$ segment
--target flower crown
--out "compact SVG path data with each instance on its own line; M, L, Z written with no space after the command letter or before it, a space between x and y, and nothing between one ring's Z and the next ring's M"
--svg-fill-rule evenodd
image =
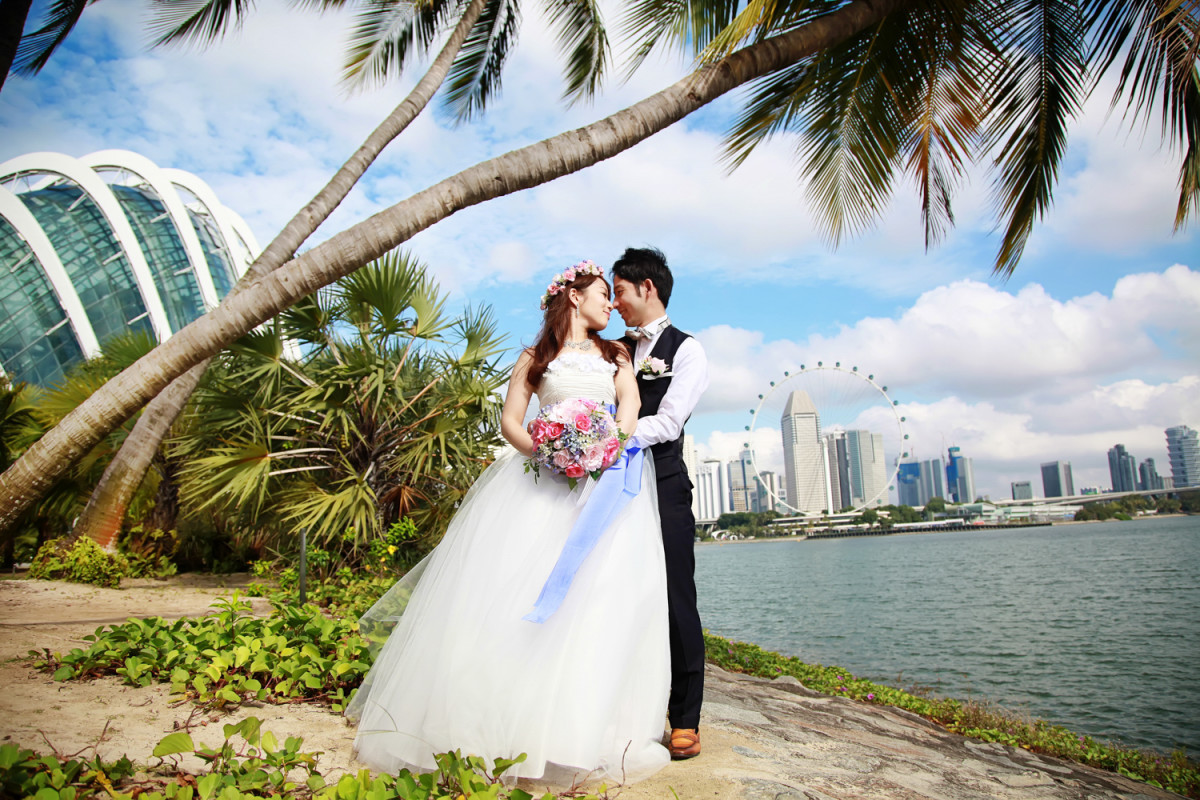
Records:
M603 270L591 260L584 260L570 267L554 277L541 299L540 309L545 310L553 296L560 294L566 287L570 283L582 276L591 275L603 277Z

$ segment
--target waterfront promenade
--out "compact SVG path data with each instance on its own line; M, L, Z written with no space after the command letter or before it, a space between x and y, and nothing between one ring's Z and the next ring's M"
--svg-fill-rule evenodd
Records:
M968 740L901 710L811 693L792 678L767 680L731 674L709 666L702 724L704 753L696 760L674 763L645 782L618 791L622 800L722 800L878 798L882 800L1095 799L1173 798L1178 796L1122 777L1005 746ZM122 591L44 581L0 581L0 677L6 688L0 703L0 740L49 753L47 741L68 754L94 745L105 760L127 754L143 762L155 743L194 713L187 704L173 706L165 685L131 688L112 678L58 684L20 659L30 649L69 650L100 625L151 612L172 616L203 614L215 598L230 593L237 580L224 587L173 582L133 581ZM311 703L241 709L229 716L215 714L192 723L194 739L216 746L222 738L222 725L253 714L278 736L303 736L305 750L322 751L319 764L326 777L359 768L351 753L354 731L327 708Z

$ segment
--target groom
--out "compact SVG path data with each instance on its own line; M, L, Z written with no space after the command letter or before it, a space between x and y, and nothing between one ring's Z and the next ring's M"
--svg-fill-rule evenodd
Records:
M705 651L694 580L694 551L695 520L691 509L692 485L682 459L683 427L709 383L705 352L697 340L672 325L666 311L674 281L663 254L659 250L629 248L613 265L613 305L630 328L622 340L633 356L641 402L639 421L632 442L649 449L655 461L658 500L666 564L672 677L668 713L672 729L668 748L673 759L688 759L701 753L698 729L702 699ZM666 364L639 368L646 358L658 359Z

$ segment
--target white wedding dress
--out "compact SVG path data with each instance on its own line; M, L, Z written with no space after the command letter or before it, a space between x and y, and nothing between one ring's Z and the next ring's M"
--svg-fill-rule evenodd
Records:
M509 446L469 490L440 544L407 580L387 594L412 596L346 713L360 722L355 742L358 760L380 771L435 769L434 754L457 749L486 759L528 757L505 774L563 785L595 779L626 783L645 777L670 761L662 745L670 672L664 560L651 458L646 458L641 491L619 515L582 564L559 610L542 625L526 620L595 481L585 480L572 491L561 476L525 473L523 456ZM577 396L613 403L615 366L597 356L571 353L552 361L536 393L541 406ZM372 611L387 618L388 595Z

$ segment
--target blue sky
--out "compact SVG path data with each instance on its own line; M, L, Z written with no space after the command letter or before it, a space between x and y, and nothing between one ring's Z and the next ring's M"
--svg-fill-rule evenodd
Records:
M878 376L907 418L908 448L927 459L953 443L974 459L978 488L996 498L1008 496L1010 480L1031 480L1040 495L1037 464L1055 458L1073 462L1077 486L1109 486L1105 451L1118 441L1167 472L1163 428L1182 423L1200 427L1200 257L1195 224L1172 236L1177 176L1176 155L1160 145L1157 131L1132 131L1108 111L1109 92L1102 86L1075 124L1052 211L1038 228L1015 275L1005 282L990 275L996 244L985 167L966 175L956 199L957 226L941 244L926 253L915 194L904 181L879 224L832 249L817 228L798 177L792 141L774 139L730 175L720 161L723 130L738 110L738 97L725 98L628 152L576 175L459 213L415 237L408 246L430 265L456 302L491 303L513 345L532 340L539 318L537 302L552 273L584 257L609 266L627 245L655 244L666 252L677 275L671 317L700 338L711 356L712 386L689 425L703 456L732 457L746 437L747 412L771 381L802 363L841 360ZM0 159L43 149L79 156L105 148L126 148L202 177L267 242L409 89L410 79L368 92L349 93L337 83L350 14L303 14L274 1L261 4L241 31L208 50L147 50L146 3L107 0L92 6L58 58L35 80L11 78L0 95ZM440 109L429 109L389 148L313 242L480 160L593 121L669 84L687 71L688 64L669 57L650 63L627 83L611 82L594 104L561 105L560 60L537 10L530 7L498 101L483 118L456 127ZM768 463L778 449L777 433L765 418L753 437Z

